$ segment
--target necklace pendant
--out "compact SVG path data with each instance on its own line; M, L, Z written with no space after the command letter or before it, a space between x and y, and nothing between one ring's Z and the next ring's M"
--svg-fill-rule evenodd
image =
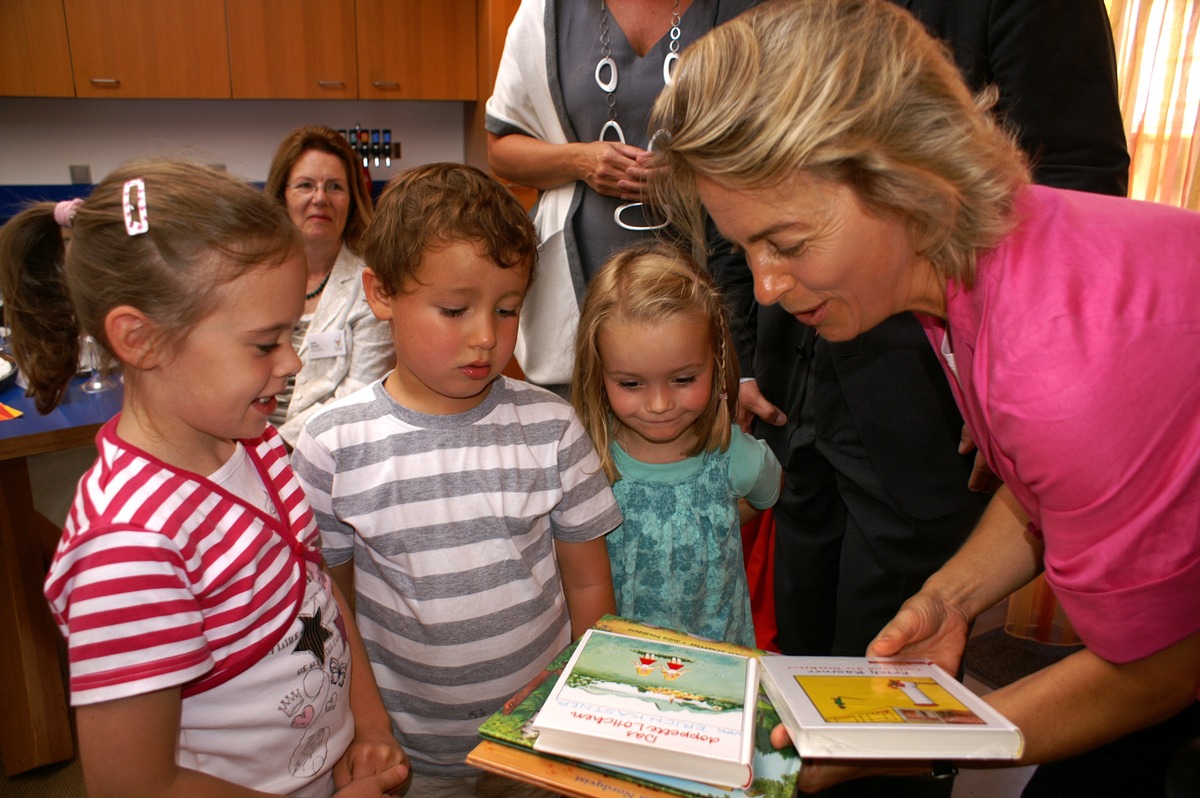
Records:
M673 73L674 67L679 58L678 52L669 52L664 59L662 71L664 84L666 86L670 86L673 80Z
M639 202L622 204L614 210L613 217L615 223L623 229L635 232L642 232L659 230L668 226L670 222L665 220L660 223L653 223L646 218L645 203ZM642 223L628 222L622 219L622 215L627 211L637 208L641 209Z
M617 88L618 82L618 72L616 63L611 56L606 55L597 62L595 70L595 79L597 84L601 90L607 93L611 93ZM609 67L609 78L606 80L602 78L602 73L605 67Z
M625 144L626 142L623 130L620 125L614 118L605 123L601 130L598 141L606 141L605 137L609 130L614 130L620 143Z

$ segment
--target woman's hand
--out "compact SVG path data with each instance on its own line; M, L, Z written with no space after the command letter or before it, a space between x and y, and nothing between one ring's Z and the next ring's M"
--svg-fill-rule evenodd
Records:
M757 384L757 380L750 379L739 384L737 425L746 433L750 435L755 418L759 418L767 423L778 426L784 424L787 420L786 415L763 396Z
M654 153L647 150L637 155L635 165L629 167L626 172L626 178L620 181L618 185L624 199L634 199L644 201L648 199L649 187L654 180L664 173L665 167L657 164Z
M942 601L931 591L923 590L904 602L897 614L868 646L867 657L917 657L934 661L950 673L956 673L966 644L970 626L969 619Z
M608 196L631 201L641 201L647 184L643 177L650 170L638 168L638 157L649 153L641 148L613 141L597 141L579 144L581 161L580 176L595 192Z

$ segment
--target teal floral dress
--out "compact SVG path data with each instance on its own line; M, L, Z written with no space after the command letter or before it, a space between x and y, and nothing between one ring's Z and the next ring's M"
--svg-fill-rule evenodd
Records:
M621 477L612 487L625 519L607 538L618 611L622 616L712 639L752 646L756 645L745 568L743 560L737 499L743 497L760 510L772 505L779 495L781 467L766 445L735 428L729 450L704 454L671 464L649 464L634 459L614 442L610 450Z

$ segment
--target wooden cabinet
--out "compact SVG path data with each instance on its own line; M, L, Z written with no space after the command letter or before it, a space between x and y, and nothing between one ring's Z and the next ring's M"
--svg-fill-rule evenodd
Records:
M225 8L225 0L189 0L185 2L163 2L159 0L64 0L77 97L191 98L229 98L231 94Z
M355 19L355 0L228 0L226 5L233 98L352 99L358 98Z
M360 99L472 100L477 98L476 0L356 0L359 95Z
M0 5L0 95L11 96L72 97L75 93L65 17L61 3L44 0L1 0Z
M131 0L0 0L0 95L133 98L173 98L474 100L480 95L478 68L498 56L477 54L477 5L488 7L493 0Z

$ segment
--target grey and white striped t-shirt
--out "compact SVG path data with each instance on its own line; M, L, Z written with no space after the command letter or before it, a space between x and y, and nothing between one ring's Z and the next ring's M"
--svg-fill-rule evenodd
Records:
M417 772L445 777L471 774L463 759L477 742L478 725L535 676L569 640L570 628L553 541L578 542L600 537L621 523L620 512L592 445L569 403L542 389L501 376L481 405L463 414L437 417L400 407L379 381L322 409L309 420L293 454L293 465L317 517L326 561L332 566L354 561L357 617L388 712Z

